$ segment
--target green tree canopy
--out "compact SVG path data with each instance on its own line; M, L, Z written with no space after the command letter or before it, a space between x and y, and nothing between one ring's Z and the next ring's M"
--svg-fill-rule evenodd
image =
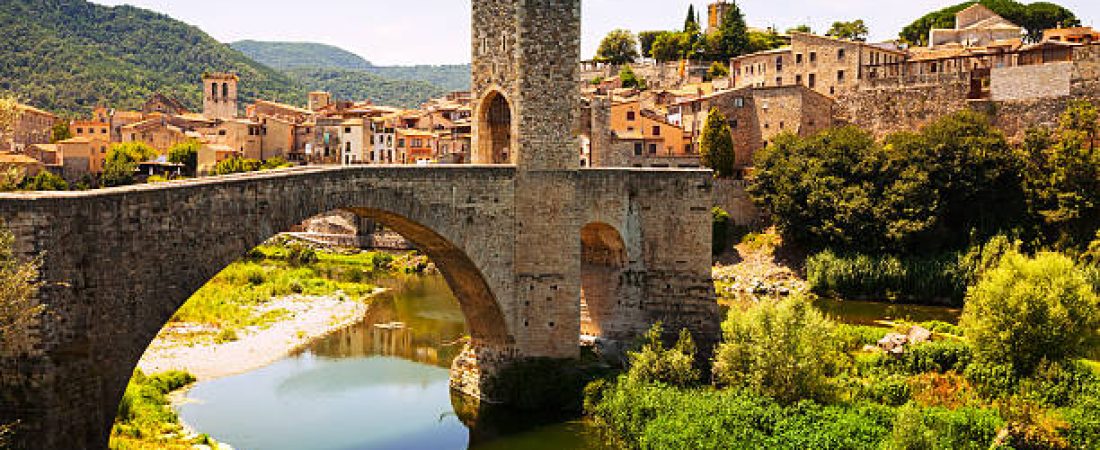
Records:
M197 173L198 161L198 153L202 145L199 141L191 139L176 145L169 149L168 156L169 162L178 164L182 164L186 167L187 173L193 176Z
M73 137L67 122L62 121L57 123L52 127L51 132L51 143L55 143L69 139Z
M725 116L716 108L712 108L707 117L700 141L700 151L703 165L713 170L718 177L730 177L734 175L735 169L735 155L731 129Z
M813 33L811 26L806 24L798 25L787 29L788 34L796 32L807 33Z
M26 180L22 189L32 191L65 191L69 190L69 184L62 178L47 171L43 170L34 177Z
M718 42L713 57L720 61L726 61L734 57L748 53L750 49L748 30L744 16L736 2L731 2L726 12L717 33Z
M986 274L968 294L961 323L979 359L988 364L1005 367L1017 376L1029 376L1045 362L1058 363L1087 355L1100 333L1100 298L1088 283L1084 274L1071 259L1058 254L1043 253L1032 260L1015 252L1003 257L1000 266Z
M638 78L632 68L628 65L624 65L620 70L619 76L622 83L622 87L627 88L635 88L644 90L646 86L645 80Z
M863 42L867 40L869 33L869 29L862 19L846 22L841 21L834 22L826 35L837 38Z
M134 175L139 163L151 160L157 156L157 152L146 144L139 142L113 144L107 154L103 173L100 178L100 184L106 187L112 187L129 185L134 183Z
M1037 2L1025 5L1013 0L982 0L978 2L1006 19L1026 29L1029 41L1036 42L1041 39L1043 30L1060 26L1078 26L1080 22L1072 11L1058 5L1046 2ZM955 14L976 3L969 1L929 13L916 20L902 30L899 37L904 41L916 45L927 45L931 28L955 28Z
M687 34L680 32L666 32L659 35L655 40L651 49L651 57L660 62L666 62L680 60L690 49L690 40Z
M641 55L645 57L653 57L652 50L654 43L659 36L668 32L666 31L643 31L638 33L638 40L639 42Z
M1062 248L1084 249L1095 234L1100 223L1100 151L1095 147L1100 134L1100 114L1095 105L1087 101L1071 103L1063 114L1054 133L1040 129L1030 130L1024 146L1025 157L1028 167L1026 179L1030 208L1040 217L1049 240Z
M713 80L728 77L729 75L729 70L727 64L720 61L714 61L708 70L707 75L708 80Z
M639 57L637 40L633 34L628 30L618 29L610 32L602 41L597 51L597 59L616 65L621 65L634 62Z

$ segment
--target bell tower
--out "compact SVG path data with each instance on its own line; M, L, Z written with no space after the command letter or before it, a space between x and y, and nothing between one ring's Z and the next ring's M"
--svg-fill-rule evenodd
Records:
M477 164L515 164L519 170L534 171L575 169L580 165L574 130L579 107L578 66L580 55L580 0L474 0L472 46L473 59L472 88L474 99L473 161Z

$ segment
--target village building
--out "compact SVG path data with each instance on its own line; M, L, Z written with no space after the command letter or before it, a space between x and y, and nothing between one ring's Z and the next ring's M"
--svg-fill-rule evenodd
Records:
M364 119L358 118L356 119L347 119L342 122L340 128L339 142L341 143L341 164L346 165L360 164L368 162L369 157L367 154L370 148L369 137L371 132L370 125Z
M200 147L197 156L197 169L198 175L202 176L213 175L217 164L232 158L242 158L242 153L235 149L224 144L210 143L203 143Z
M401 164L428 164L437 161L436 148L436 135L430 131L407 128L399 128L395 132L397 141L396 148L398 160L394 163Z
M56 115L25 104L17 104L20 111L18 119L14 127L14 135L10 136L0 134L0 151L9 151L18 152L29 145L50 143L52 136L52 128L59 119Z
M1062 28L1045 30L1042 38L1044 42L1061 42L1087 45L1096 42L1100 42L1100 33L1091 27L1072 27L1070 28Z
M182 115L191 113L179 100L167 96L160 93L156 93L145 102L142 108L142 113L147 114L159 113L166 115Z
M1019 39L1023 36L1026 30L1022 27L1007 20L980 3L976 3L956 14L956 27L952 29L931 29L929 39L929 48L934 49L946 46L975 47L982 47Z
M394 122L396 119L396 115L392 114L387 116L376 118L371 121L372 131L370 140L372 147L369 157L370 164L394 164L398 161L396 151L396 128Z
M27 178L33 177L46 170L46 166L42 161L20 153L0 152L0 167L9 168L15 168Z
M78 180L90 175L102 173L102 165L97 165L97 161L103 161L98 156L90 140L86 138L71 138L57 142L57 151L60 155L61 164L63 168L63 177L68 180Z
M147 144L161 154L165 154L172 147L186 141L188 137L184 129L169 123L170 117L157 113L142 121L120 127L121 138L123 143L137 142Z

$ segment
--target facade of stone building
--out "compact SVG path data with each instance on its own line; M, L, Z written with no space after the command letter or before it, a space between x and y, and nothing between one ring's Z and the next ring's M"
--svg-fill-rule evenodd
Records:
M976 3L956 14L956 27L952 29L931 29L929 39L929 47L934 48L946 46L979 47L1005 41L1018 40L1025 33L1025 29L1005 19L983 5Z
M742 56L731 60L731 75L734 88L803 85L824 95L835 96L841 91L854 88L864 77L864 70L867 65L901 62L907 57L905 52L893 46L882 44L874 44L820 36L807 33L793 32L791 36L791 46L787 48Z
M188 140L185 130L169 123L169 116L155 114L140 122L129 124L120 128L121 142L140 142L148 145L162 154L166 153L171 147Z
M148 99L144 104L141 111L145 114L159 113L169 115L176 115L189 114L190 112L179 100L157 93Z
M58 120L57 115L27 105L19 104L20 114L14 129L14 136L8 136L0 133L0 150L7 151L20 151L28 145L50 143L52 135L52 128ZM10 147L14 144L14 148Z

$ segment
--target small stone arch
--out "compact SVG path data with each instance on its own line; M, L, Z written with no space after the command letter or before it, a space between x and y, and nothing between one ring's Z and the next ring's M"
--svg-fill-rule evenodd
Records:
M636 336L638 323L644 322L640 302L641 289L631 268L629 250L619 230L605 222L590 222L581 229L581 335L593 337L598 341L620 343Z
M513 125L513 106L500 90L492 89L482 99L479 104L477 120L477 134L478 142L476 150L477 157L476 162L484 164L515 164L515 145Z

